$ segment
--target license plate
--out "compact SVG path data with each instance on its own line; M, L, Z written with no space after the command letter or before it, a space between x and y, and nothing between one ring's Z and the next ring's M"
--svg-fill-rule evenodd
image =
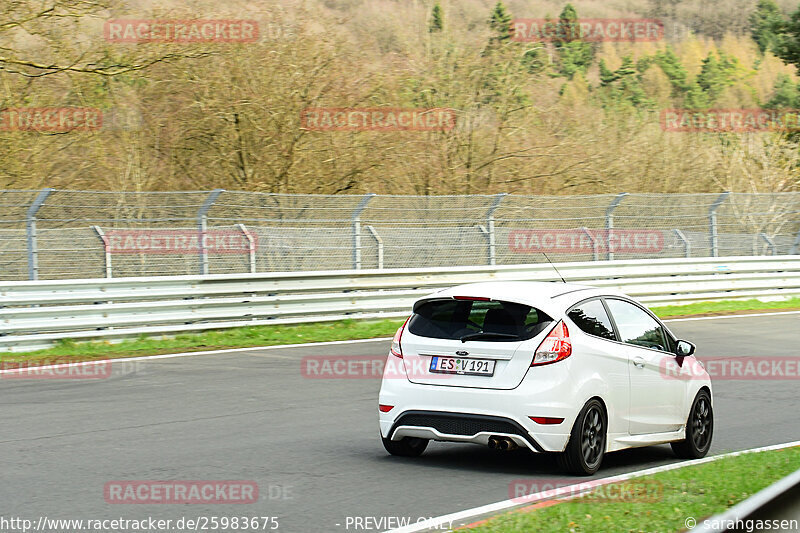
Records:
M430 372L436 373L489 376L493 376L496 361L491 360L468 358L461 358L434 356L431 358Z

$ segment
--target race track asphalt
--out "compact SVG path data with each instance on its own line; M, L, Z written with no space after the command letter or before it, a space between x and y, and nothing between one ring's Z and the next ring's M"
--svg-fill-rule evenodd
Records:
M432 443L422 458L408 459L387 456L378 439L376 408L379 379L309 379L301 375L300 358L313 355L384 356L388 347L386 341L243 351L113 364L111 378L86 380L0 379L0 517L71 519L241 517L277 517L281 532L376 531L386 529L388 519L417 520L507 499L512 480L564 480L551 458L522 451L503 453L472 445ZM714 383L716 427L712 454L792 441L800 439L798 380L719 380ZM715 356L797 356L800 343L800 314L669 322L676 335L697 342L699 358ZM258 503L242 505L109 504L104 500L104 484L116 480L208 480L255 480L261 490ZM675 461L668 444L610 454L597 476L603 477Z

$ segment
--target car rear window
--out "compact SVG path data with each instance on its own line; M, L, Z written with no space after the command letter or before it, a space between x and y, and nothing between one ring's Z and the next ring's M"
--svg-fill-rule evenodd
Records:
M466 335L485 333L488 334L474 339L478 341L503 342L524 340L536 337L553 319L536 308L513 302L442 299L428 301L417 307L408 324L408 330L415 335L432 338L459 340Z

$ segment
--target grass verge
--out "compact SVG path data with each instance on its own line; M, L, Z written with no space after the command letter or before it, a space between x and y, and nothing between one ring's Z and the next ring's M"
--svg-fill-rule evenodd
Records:
M103 358L113 358L232 348L279 345L300 343L373 338L391 336L404 320L359 321L355 319L342 321L281 326L258 326L206 331L201 333L180 334L173 337L142 337L117 343L103 342L74 342L70 340L62 340L49 349L32 352L0 354L0 361L48 361L54 358L62 358L76 361Z
M63 358L77 361L94 359L152 355L167 353L313 342L360 339L391 336L402 323L402 319L394 320L388 319L379 321L366 321L348 320L344 321L281 326L275 325L248 327L183 334L172 337L143 337L118 343L102 342L76 342L66 339L49 349L33 352L0 354L0 361L12 362L25 361L46 361L55 358ZM789 310L800 309L800 297L786 301L764 302L757 300L708 302L691 304L682 306L653 307L653 311L662 318L725 314L769 310Z
M587 496L532 510L520 509L491 518L477 526L466 529L469 533L519 533L535 531L539 533L596 532L683 531L687 529L687 519L692 518L701 524L704 519L723 511L800 468L800 446L788 449L755 453L721 459L717 461L656 474L637 479L657 484L661 490L658 498L640 502L608 499L604 500ZM615 494L605 486L606 494Z

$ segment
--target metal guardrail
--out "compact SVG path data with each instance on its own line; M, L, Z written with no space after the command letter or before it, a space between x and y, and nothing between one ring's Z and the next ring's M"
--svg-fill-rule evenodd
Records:
M469 282L492 280L522 280L555 281L559 279L550 264L456 267L445 269L386 269L250 274L167 276L140 278L22 281L0 282L0 351L26 351L46 347L60 339L88 340L95 339L115 340L131 337L246 326L327 321L351 318L368 319L406 316L414 299L442 287ZM710 300L744 298L781 298L800 295L800 256L742 257L644 260L562 263L555 266L568 281L617 288L651 305L679 304Z

